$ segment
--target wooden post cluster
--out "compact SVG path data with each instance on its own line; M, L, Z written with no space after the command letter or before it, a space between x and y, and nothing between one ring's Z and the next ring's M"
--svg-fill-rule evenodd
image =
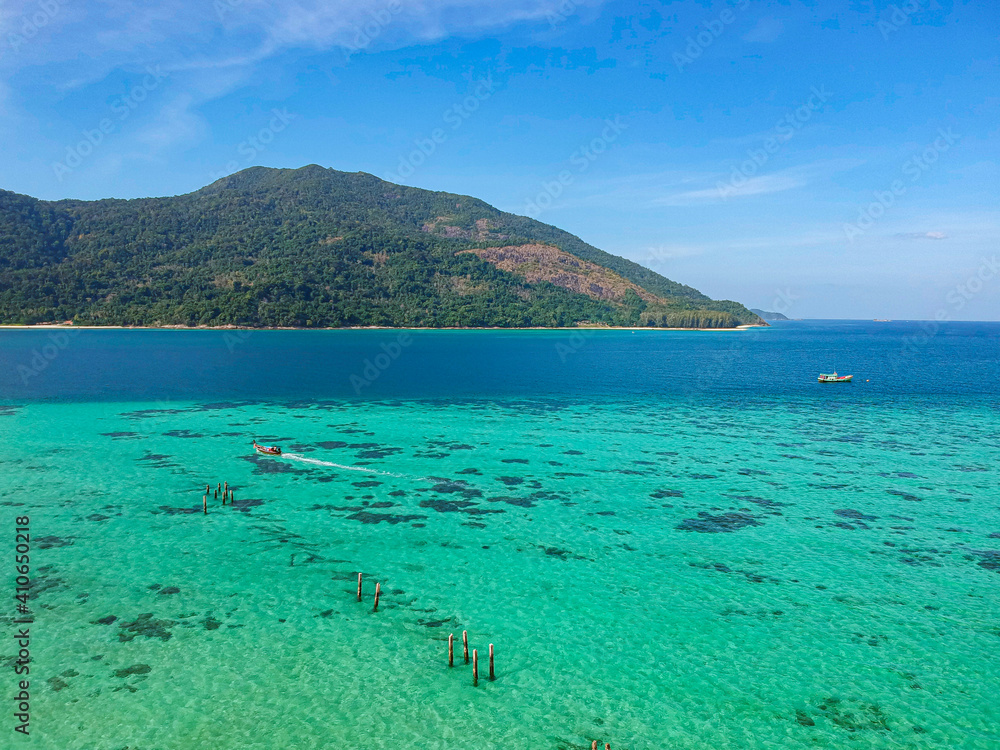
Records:
M478 659L478 650L473 648L471 661L473 668L473 685L478 685L479 678ZM489 680L493 681L496 679L495 673L494 646L491 642L489 645ZM448 667L454 667L454 634L449 634L448 639ZM467 665L470 661L469 654L468 630L462 632L463 652L464 660Z
M203 500L203 511L207 515L207 500L209 495L213 495L213 500L218 501L221 493L222 505L225 506L228 502L231 506L234 501L234 491L229 487L228 482L223 483L219 482L214 490L210 484L206 484Z

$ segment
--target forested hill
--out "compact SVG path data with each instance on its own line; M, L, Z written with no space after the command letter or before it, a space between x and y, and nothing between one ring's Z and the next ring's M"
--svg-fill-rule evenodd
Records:
M763 321L737 302L716 301L637 264L602 251L555 227L502 211L474 198L395 185L364 173L346 173L311 165L297 170L251 167L188 195L151 199L47 202L0 190L0 324L73 320L77 324L334 327L339 326L572 326L579 323L697 327L726 327Z

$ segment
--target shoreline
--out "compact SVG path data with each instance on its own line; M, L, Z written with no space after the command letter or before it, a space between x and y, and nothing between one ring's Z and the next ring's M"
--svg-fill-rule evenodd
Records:
M337 331L364 330L405 331L584 331L606 330L611 331L671 331L716 332L737 331L770 327L769 325L746 324L731 328L694 328L638 326L633 327L593 326L556 327L522 327L516 328L494 327L398 327L376 326L324 327L307 328L297 327L257 327L223 326L135 326L113 325L105 326L52 324L18 325L0 324L0 331L9 330L144 330L197 331Z

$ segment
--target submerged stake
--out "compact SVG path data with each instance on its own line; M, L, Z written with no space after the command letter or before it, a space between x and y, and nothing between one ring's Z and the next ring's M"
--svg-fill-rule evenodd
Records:
M469 663L469 659L468 638L467 631L463 631L462 637L463 641L464 660L467 665Z
M489 678L491 681L495 680L494 665L494 648L493 644L489 644Z
M357 595L357 601L362 601L362 573L358 572Z
M448 666L453 668L454 652L454 635L449 633L448 642Z
M374 611L377 611L380 595L380 583L376 583L374 606Z
M478 686L478 655L477 650L473 649L473 684Z
M203 496L203 511L207 516L207 494Z

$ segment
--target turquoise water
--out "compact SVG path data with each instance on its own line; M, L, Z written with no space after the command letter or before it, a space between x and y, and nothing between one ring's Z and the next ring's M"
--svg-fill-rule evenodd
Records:
M574 341L561 332L418 334L359 394L349 379L398 335L391 332L258 333L233 345L212 332L82 332L26 380L18 371L48 334L0 333L1 508L7 526L30 514L33 540L32 737L19 744L41 748L589 748L593 738L617 748L994 748L1000 746L1000 592L998 326L952 328L906 355L914 329L804 324L757 333L666 334L602 332ZM816 352L826 352L859 381L849 386L814 385ZM229 481L236 505L201 510L204 485ZM478 687L460 654L463 629L481 656ZM285 448L280 460L251 455L253 438ZM497 680L487 680L486 650L496 647ZM456 666L447 666L447 634L456 635ZM364 602L355 598L357 572L364 572ZM375 582L383 589L378 613L371 610Z

